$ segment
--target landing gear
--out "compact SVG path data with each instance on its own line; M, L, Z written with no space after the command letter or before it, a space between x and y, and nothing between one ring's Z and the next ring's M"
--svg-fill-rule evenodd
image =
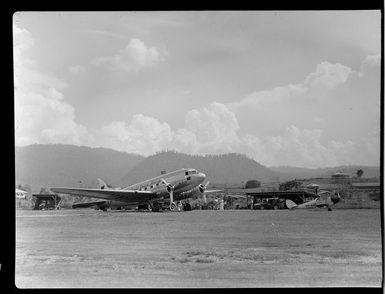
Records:
M174 211L173 212L178 210L177 206L175 202L170 202L170 211Z

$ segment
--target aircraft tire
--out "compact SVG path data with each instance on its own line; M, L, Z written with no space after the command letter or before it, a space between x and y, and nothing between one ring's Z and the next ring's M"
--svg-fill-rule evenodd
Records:
M274 205L273 209L276 210L278 209L278 206L276 205Z
M264 210L265 209L263 205L261 205L260 208L260 210Z
M177 206L173 201L170 205L170 211L177 211Z

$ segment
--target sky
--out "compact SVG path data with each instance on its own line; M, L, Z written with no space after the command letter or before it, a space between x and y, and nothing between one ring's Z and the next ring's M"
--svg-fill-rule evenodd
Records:
M287 165L312 168L342 165L380 165L381 12L377 10L334 11L182 11L102 12L16 12L13 17L15 132L15 146L56 143L108 148L147 156L163 150L173 150L190 154L220 154L232 152L245 154L266 166Z

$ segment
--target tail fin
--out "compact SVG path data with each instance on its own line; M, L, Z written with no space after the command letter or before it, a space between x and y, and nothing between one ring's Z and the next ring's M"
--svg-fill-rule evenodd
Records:
M99 188L102 189L108 189L108 185L102 180L99 178L97 179L99 186Z
M287 198L285 202L288 209L291 209L296 207L299 206L292 201L293 200L288 199Z

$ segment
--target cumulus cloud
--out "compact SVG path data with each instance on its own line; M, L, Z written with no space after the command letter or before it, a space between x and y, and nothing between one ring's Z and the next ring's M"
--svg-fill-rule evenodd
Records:
M33 46L35 41L30 33L26 30L13 26L14 48L14 73L15 95L15 145L24 145L36 143L66 143L79 145L90 143L92 138L89 136L85 127L76 123L74 119L74 108L65 101L62 91L67 87L66 83L51 74L45 73L37 69L38 64L28 57L27 53L29 48Z
M270 136L281 136L286 127L291 125L305 127L310 130L315 129L322 129L322 141L351 141L361 145L374 125L379 125L380 93L380 55L366 57L358 71L343 65L326 62L319 63L313 72L307 75L301 82L262 91L254 92L235 102L227 104L230 110L234 112L238 120L239 126L243 131L262 138Z
M306 77L303 84L310 86L315 86L322 87L333 88L337 86L346 82L349 76L353 71L352 69L346 66L339 64L333 64L329 62L323 62L318 64L315 72L313 72Z
M103 139L99 142L103 146L129 152L137 152L142 154L149 155L163 149L172 149L193 154L214 154L219 153L234 152L238 150L239 139L237 134L238 126L237 120L235 116L224 104L213 102L209 106L202 109L195 109L188 112L185 118L185 126L177 130L173 131L169 125L154 118L140 114L133 116L129 123L121 121L117 122L113 122L103 127L101 132Z
M361 71L359 74L361 77L366 74L368 74L372 71L374 71L378 74L379 69L380 71L381 59L381 55L379 54L376 55L368 56L362 61L361 67Z
M116 54L108 56L104 56L96 58L92 60L91 64L98 67L106 67L111 69L115 69L122 70L129 72L136 72L141 70L145 68L153 67L157 64L165 59L166 53L164 52L160 52L160 50L154 47L149 47L144 44L144 42L135 38L131 39L127 46Z
M357 157L357 146L350 141L329 141L325 143L321 143L323 132L319 129L301 129L293 125L286 128L280 136L269 136L262 138L249 134L240 135L236 116L223 104L214 102L206 108L192 110L186 114L185 127L173 131L167 123L163 123L154 118L142 115L135 115L127 125L124 121L114 122L102 128L101 136L104 140L101 140L102 146L128 152L134 152L149 155L163 149L172 149L182 152L193 154L214 154L232 152L244 153L264 165L291 165L307 167L333 166L343 164L351 164L353 159ZM367 153L361 155L363 160Z
M338 163L331 149L321 143L320 139L322 135L322 131L318 129L311 130L301 129L295 126L290 126L285 129L283 134L279 136L269 136L261 140L252 139L250 135L246 144L254 144L253 148L247 153L257 160L257 156L262 156L261 161L268 165L289 165L296 166L317 167L321 165L337 165Z
M239 108L243 106L252 106L265 107L274 104L282 102L286 99L289 103L291 97L296 97L306 93L307 89L304 85L298 84L290 84L284 87L277 87L271 90L265 90L251 93L239 102L229 104L230 107Z
M208 153L228 152L234 150L238 144L238 138L236 133L239 128L237 120L234 113L229 110L224 104L213 102L206 108L199 110L194 109L188 112L185 119L185 128L189 131L195 134L197 142L197 152Z
M271 90L254 92L237 102L226 104L214 102L204 108L191 110L186 114L184 127L173 131L167 123L161 123L153 118L141 116L135 117L128 125L120 124L120 130L115 137L121 143L125 143L123 150L150 154L162 149L173 149L183 152L199 154L238 152L243 153L266 165L291 165L317 168L315 167L357 164L368 164L377 165L379 161L379 131L373 131L373 126L378 126L378 105L379 101L378 90L375 83L378 79L369 78L368 73L378 70L379 56L365 58L359 72L340 64L322 63L300 83L275 88ZM252 131L245 131L245 125L241 126L240 120L250 115L250 119L245 121L253 126ZM113 130L104 129L112 135ZM366 94L364 101L361 92ZM366 122L373 117L374 121ZM333 130L337 130L333 138ZM136 138L133 142L128 138ZM353 133L356 137L350 138ZM374 92L369 91L374 87ZM362 120L356 119L362 116Z
M103 127L101 131L102 138L100 142L104 147L108 147L123 151L139 153L145 155L149 155L168 147L170 142L172 141L172 133L170 127L167 123L160 123L157 119L139 114L133 116L129 124L127 124L123 121L115 121Z
M38 64L26 54L36 41L27 30L14 26L15 88L15 133L16 145L25 145L35 143L67 143L71 144L108 147L123 151L149 155L164 149L171 149L193 154L212 154L232 152L244 153L265 165L291 165L309 167L332 166L344 164L378 164L380 149L379 114L379 75L380 55L366 57L361 64L361 68L357 71L343 65L324 62L317 65L314 71L305 77L301 82L279 87L269 90L253 92L240 100L229 104L214 102L199 109L192 109L186 113L184 126L174 131L167 122L161 122L156 118L140 114L133 115L128 121L114 121L97 130L91 136L89 129L75 122L75 109L66 101L64 93L67 83L51 74L38 70ZM116 54L95 59L92 64L132 72L155 66L165 58L165 54L154 48L149 47L137 39L131 39L127 46ZM74 74L82 72L83 67L74 66L68 69Z
M18 65L23 62L25 63L26 59L22 59L22 53L29 49L29 48L33 47L35 41L30 33L30 32L25 29L20 28L14 24L13 29L13 44L14 62Z

